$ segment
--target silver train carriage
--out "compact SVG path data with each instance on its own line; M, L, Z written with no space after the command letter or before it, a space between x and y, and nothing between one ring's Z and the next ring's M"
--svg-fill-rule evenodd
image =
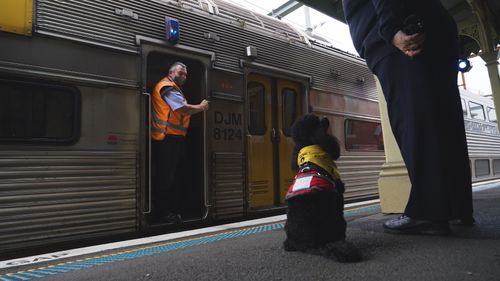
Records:
M292 180L290 127L297 116L310 111L330 119L332 133L341 141L342 155L338 163L347 187L346 202L376 198L378 173L385 159L380 131L380 120L374 79L362 60L298 31L282 21L248 11L220 0L17 0L1 2L0 9L11 16L0 19L0 237L0 254L41 246L142 233L155 228L146 218L151 209L149 128L150 94L156 82L166 74L171 63L182 60L188 67L189 76L184 88L189 103L198 103L204 98L211 99L210 110L204 114L194 115L188 135L188 154L177 177L185 223L245 218L284 210L284 194ZM179 44L171 44L166 37L166 18L175 18L180 24Z
M473 182L481 182L500 179L500 135L493 100L468 91L461 88L460 90L462 107L470 160L472 176Z

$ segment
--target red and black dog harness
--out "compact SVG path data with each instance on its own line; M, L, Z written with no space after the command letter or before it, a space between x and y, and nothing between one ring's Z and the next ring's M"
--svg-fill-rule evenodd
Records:
M289 188L287 193L285 199L288 200L293 197L306 195L319 192L338 192L337 186L335 182L327 176L325 176L316 171L309 169L301 169L295 177L294 181Z

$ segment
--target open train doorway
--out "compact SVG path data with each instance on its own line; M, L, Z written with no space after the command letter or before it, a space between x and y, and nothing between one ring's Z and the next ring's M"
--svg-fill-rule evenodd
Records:
M148 172L145 173L146 177L150 176L152 180L146 181L146 187L142 189L144 212L147 224L152 225L173 223L165 219L165 214L160 214L158 205L168 201L173 203L169 208L174 213L181 215L183 222L202 220L206 210L204 202L205 194L205 168L204 113L199 113L191 116L190 124L185 139L185 150L175 173L173 186L168 195L174 198L162 198L166 196L160 193L153 180L156 175L166 172L156 165L154 159L154 149L150 149L149 133L150 127L150 117L146 117L146 151L151 153L146 160ZM150 51L145 57L145 79L145 90L152 95L155 86L159 81L168 76L169 68L176 62L181 62L187 66L187 79L182 87L182 92L189 104L198 104L206 97L206 67L200 60L186 56L180 56L158 51ZM145 105L149 109L144 111L149 116L152 109L152 98L150 103ZM169 155L156 156L168 159Z

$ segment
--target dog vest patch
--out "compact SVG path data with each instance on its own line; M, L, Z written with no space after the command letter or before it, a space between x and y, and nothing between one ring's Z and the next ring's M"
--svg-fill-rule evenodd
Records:
M293 197L305 195L318 192L336 192L335 183L327 177L320 174L314 171L310 171L306 172L297 174L293 183L289 188L285 198L287 200Z
M295 182L292 184L291 189L292 192L296 192L301 190L306 189L311 187L311 183L313 179L313 176L311 175L309 176L304 176L300 178L295 179Z

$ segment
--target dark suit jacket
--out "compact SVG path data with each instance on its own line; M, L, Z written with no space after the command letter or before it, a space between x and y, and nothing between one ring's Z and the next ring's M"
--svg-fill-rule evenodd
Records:
M346 20L349 26L354 45L361 57L365 59L371 70L383 58L392 53L400 51L392 45L392 39L398 30L402 30L404 19L410 15L415 15L422 19L426 36L426 40L424 46L424 51L429 55L451 55L456 56L458 51L457 27L453 19L444 8L439 0L343 0L343 4Z

